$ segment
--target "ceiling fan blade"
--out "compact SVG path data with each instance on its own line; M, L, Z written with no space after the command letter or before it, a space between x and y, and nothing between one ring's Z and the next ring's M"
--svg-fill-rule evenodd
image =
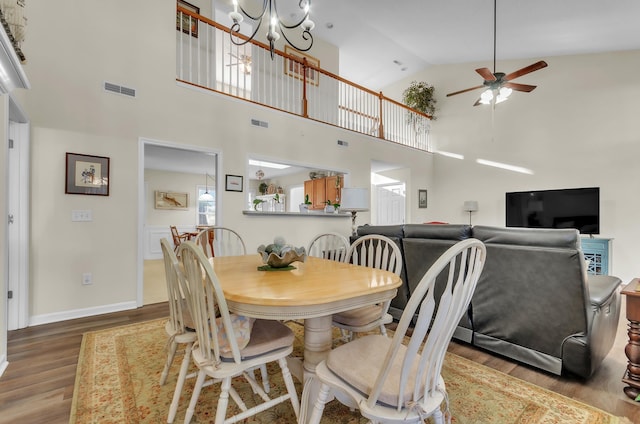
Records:
M476 69L476 72L484 78L484 80L489 81L495 81L496 79L495 75L489 69L485 67L486 68L480 68Z
M473 105L473 106L477 106L483 103L481 103L481 98L478 98L474 104Z
M509 82L507 82L502 86L510 88L517 91L526 92L531 92L538 86L532 85L515 83Z
M508 81L538 70L544 68L548 66L545 61L540 61L533 64L513 72L509 74L504 77L504 81Z
M447 97L455 95L460 94L471 91L476 90L476 89L485 87L484 85L481 85L458 91L450 93L446 95Z

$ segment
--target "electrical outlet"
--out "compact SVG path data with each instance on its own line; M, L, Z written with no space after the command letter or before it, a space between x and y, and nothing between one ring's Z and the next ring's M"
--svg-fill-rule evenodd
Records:
M91 285L92 283L92 274L90 273L83 273L82 276L82 284L85 285Z

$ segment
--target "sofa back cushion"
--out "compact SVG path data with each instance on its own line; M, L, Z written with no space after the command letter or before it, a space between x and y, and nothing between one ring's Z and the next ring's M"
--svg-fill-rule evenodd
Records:
M404 228L403 248L405 260L405 266L408 285L409 297L429 268L446 250L460 241L470 237L470 227L466 225L448 224L406 224ZM446 286L446 272L437 278L433 296L438 300ZM467 316L463 316L460 325L472 328Z
M579 233L575 230L555 229L526 229L477 226L472 229L472 236L484 242L487 249L486 263L472 299L474 331L497 339L506 341L557 357L562 357L562 343L568 336L587 332L588 294L583 256L580 247Z

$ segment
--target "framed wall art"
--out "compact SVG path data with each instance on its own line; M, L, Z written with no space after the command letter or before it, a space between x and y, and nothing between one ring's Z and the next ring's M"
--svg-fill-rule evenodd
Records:
M194 18L189 15L177 11L176 24L176 29L183 32L187 34L191 34L193 37L198 38L198 19ZM177 6L197 14L200 14L200 8L182 0L177 0Z
M65 194L74 194L97 195L108 196L110 184L109 179L109 169L110 159L105 157L66 152Z
M176 210L187 210L189 206L189 194L186 192L175 192L155 190L155 209Z
M225 190L228 191L242 192L243 190L243 177L241 176L235 175L231 175L227 174L226 176L225 183Z
M284 71L286 75L302 80L303 78L303 64L285 57ZM306 58L308 63L317 67L320 67L320 61L312 56L302 53L288 46L285 46L285 53L300 59L301 61ZM318 86L320 74L314 69L306 68L306 79L308 83Z
M425 189L419 189L418 192L418 207L421 208L427 208L427 190Z

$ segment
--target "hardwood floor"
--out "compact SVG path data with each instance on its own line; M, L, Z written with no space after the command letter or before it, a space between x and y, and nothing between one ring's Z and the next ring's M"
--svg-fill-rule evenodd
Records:
M169 316L167 303L157 303L134 310L32 327L10 332L8 339L8 354L9 366L0 380L0 424L10 423L49 424L68 423L77 363L83 332L97 330ZM542 372L463 344L452 342L449 350L459 355L566 396L597 407L615 415L628 417L633 423L640 423L640 407L623 394L621 378L627 362L624 353L626 341L626 323L623 310L615 345L601 367L592 378L586 381L570 376L560 377Z

